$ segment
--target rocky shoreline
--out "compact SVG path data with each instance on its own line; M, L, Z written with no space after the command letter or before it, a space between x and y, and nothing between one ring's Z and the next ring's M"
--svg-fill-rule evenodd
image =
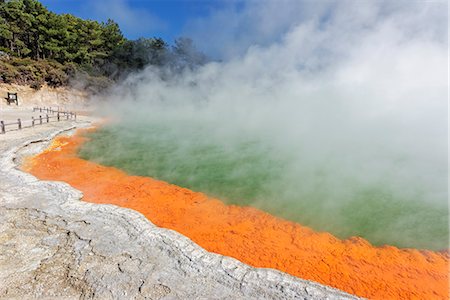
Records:
M2 154L0 161L0 240L0 298L14 298L115 299L175 299L182 298L235 299L354 299L355 297L335 289L312 282L299 279L275 270L253 268L234 259L208 252L177 232L157 227L138 212L116 206L92 204L80 201L82 194L65 183L41 181L17 169L24 156L35 154L43 150L56 135L81 127L90 126L90 120L86 119L77 122L55 123L36 128L8 133L0 137L0 150Z

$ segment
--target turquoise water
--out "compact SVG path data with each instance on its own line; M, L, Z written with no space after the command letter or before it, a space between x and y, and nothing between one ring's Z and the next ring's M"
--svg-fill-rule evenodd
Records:
M448 247L448 213L446 201L429 203L426 188L422 189L419 182L407 190L404 183L397 186L396 173L386 176L363 178L356 172L342 168L341 157L312 161L293 150L280 151L264 138L244 134L226 135L212 134L211 130L201 124L166 122L160 120L123 124L110 124L89 135L92 139L84 145L79 153L81 157L104 165L117 167L133 175L149 176L216 197L230 204L254 206L280 217L300 223L319 231L327 231L341 238L360 235L376 245L388 244L398 246L440 250Z

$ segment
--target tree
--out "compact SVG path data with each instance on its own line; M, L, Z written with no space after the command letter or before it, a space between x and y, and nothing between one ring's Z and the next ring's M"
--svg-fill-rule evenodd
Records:
M114 50L115 49L123 44L125 40L120 29L118 24L109 18L107 22L102 24L103 30L102 35L103 41L103 45L104 50L109 56Z
M162 38L142 38L132 41L125 39L118 24L111 19L101 23L91 20L84 20L69 14L56 14L50 11L37 0L0 0L0 51L7 52L11 57L26 58L37 60L55 61L70 66L66 70L82 70L92 75L106 75L115 78L132 71L141 69L148 65L163 67L169 67L174 69L193 68L206 62L206 56L197 50L191 40L187 38L180 38L175 41L175 45L171 48Z
M201 52L197 50L193 42L190 38L180 37L175 40L175 44L173 47L173 55L172 62L176 69L189 68L194 68L207 62L207 57Z

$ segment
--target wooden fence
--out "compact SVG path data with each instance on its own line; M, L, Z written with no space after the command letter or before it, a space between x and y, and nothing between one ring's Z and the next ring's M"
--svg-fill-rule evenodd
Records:
M51 108L34 107L33 112L45 113L45 115L40 115L37 117L32 116L30 120L23 120L19 118L14 122L10 122L6 123L4 120L0 121L0 134L5 134L7 127L14 126L17 130L21 130L24 127L33 127L37 125L41 125L45 123L58 122L64 120L76 120L77 116L76 113L72 112L59 110L59 109L55 110ZM29 126L25 126L24 122L25 123L29 123Z

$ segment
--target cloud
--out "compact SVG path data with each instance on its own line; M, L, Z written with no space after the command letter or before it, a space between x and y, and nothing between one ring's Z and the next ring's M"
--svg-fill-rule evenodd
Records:
M139 38L148 35L148 31L163 31L168 28L168 24L157 16L146 10L140 10L139 8L135 8L130 5L129 1L125 0L112 0L107 2L101 1L90 1L90 7L95 11L97 16L104 19L110 18L117 22L126 35L131 38Z
M191 20L186 24L185 34L193 37L200 48L216 57L226 59L243 54L249 47L257 45L265 47L277 42L295 27L306 22L316 23L318 29L317 33L332 32L342 35L356 35L373 26L382 18L386 18L390 16L403 14L406 18L402 20L398 18L397 22L406 24L408 20L408 14L414 13L414 19L425 25L436 24L446 22L446 16L436 10L446 10L445 1L357 1L353 0L333 1L283 0L278 1L268 0L255 1L229 1L223 8L214 10L207 16ZM424 17L432 15L441 19L438 22L425 21ZM330 28L331 24L338 25L334 30ZM411 28L420 30L415 25Z

